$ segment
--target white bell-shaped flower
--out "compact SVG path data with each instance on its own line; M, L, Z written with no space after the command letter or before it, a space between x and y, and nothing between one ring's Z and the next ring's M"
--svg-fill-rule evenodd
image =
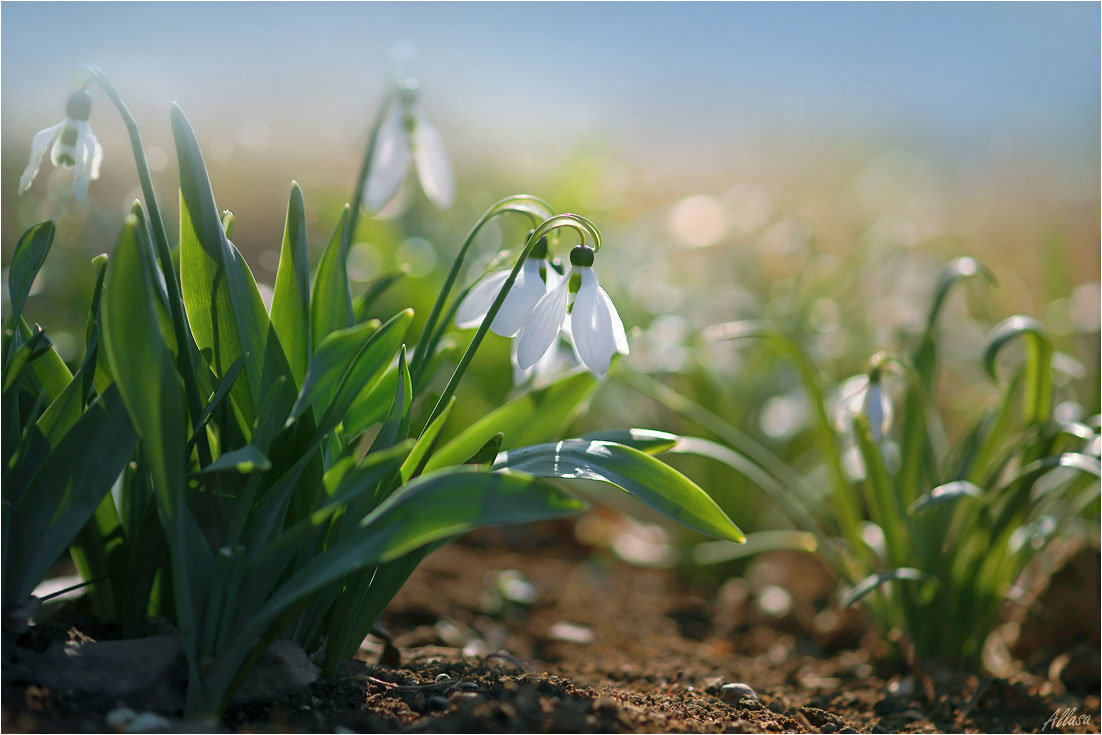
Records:
M893 407L879 380L871 380L868 375L863 374L847 379L839 391L839 397L835 412L835 426L842 431L847 431L851 428L853 416L862 415L868 420L872 439L878 443L882 442L893 420Z
M415 164L421 186L427 197L439 208L446 209L453 205L455 189L454 178L449 159L441 137L436 129L428 120L417 101L417 86L415 81L405 81L398 89L385 112L374 140L364 188L363 203L370 211L378 212L394 197L409 171L411 162Z
M502 337L513 337L518 333L530 316L534 307L550 286L557 285L559 275L546 265L546 260L530 256L523 265L491 325L490 330ZM492 274L475 286L460 305L456 315L456 326L461 329L477 327L485 317L509 275L510 270L502 270Z
M77 90L71 94L66 106L66 118L61 122L38 132L33 136L29 160L20 180L18 193L22 194L28 190L40 169L42 159L52 142L51 161L54 166L74 168L74 198L79 202L84 203L90 181L99 178L103 153L102 147L92 132L88 123L91 107L91 97L86 90Z
M577 366L580 362L568 339L570 319L568 315L563 326L563 337L557 340L534 365L527 368L521 368L518 359L519 340L513 340L511 350L511 362L513 369L513 383L518 386L532 381L533 387L538 388L549 385L561 375Z
M598 283L592 270L593 250L579 245L571 251L571 268L559 285L545 294L535 306L530 317L518 335L517 364L521 369L526 369L536 364L554 343L568 313L571 318L571 338L578 357L585 366L599 377L605 374L615 353L628 354L628 345L624 326L611 300Z

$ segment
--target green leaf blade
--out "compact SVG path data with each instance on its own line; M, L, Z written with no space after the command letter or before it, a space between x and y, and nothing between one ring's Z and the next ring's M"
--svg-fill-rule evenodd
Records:
M474 455L497 433L504 433L504 445L506 449L553 439L579 407L597 387L597 381L589 371L579 371L567 375L546 387L529 392L510 401L472 424L447 442L436 452L426 465L428 471L463 462Z
M279 263L273 295L271 313L271 321L285 353L297 386L301 388L305 379L310 353L310 279L305 221L305 209L302 193L297 183L292 182Z
M541 477L596 480L616 486L668 517L689 528L710 536L742 543L746 537L706 492L678 471L651 456L630 447L606 442L572 439L527 447L502 453L495 463L495 469L507 469L529 473Z

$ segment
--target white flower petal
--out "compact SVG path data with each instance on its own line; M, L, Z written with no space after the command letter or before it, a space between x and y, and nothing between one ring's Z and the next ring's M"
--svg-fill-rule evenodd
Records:
M78 202L84 203L93 169L96 142L86 121L78 123L78 136L75 148L76 152L74 168L74 197Z
M609 312L612 326L615 348L618 353L625 355L629 355L629 350L626 333L623 323L612 301L604 289L599 286L597 288L599 297L604 303Z
M575 299L571 314L573 342L583 363L598 376L603 376L608 370L612 356L617 350L612 319L608 303L600 297L597 280L591 269L587 267L581 269L581 284Z
M405 124L406 110L401 104L391 103L376 136L371 155L371 162L367 174L363 198L363 205L373 212L381 210L394 195L404 179L410 164L410 153L409 136Z
M73 163L62 163L60 159L61 155L65 154L75 162L79 154L78 146L80 141L79 132L81 123L75 122L67 118L63 123L60 131L51 149L51 163L56 167L64 167L69 168L73 167ZM73 128L77 130L77 138L74 144L63 143L62 138L68 128ZM86 126L86 122L82 123Z
M30 155L27 166L22 174L17 193L21 194L28 190L40 168L42 159L51 142L59 133L64 124L64 121L55 125L42 130L35 134L32 139Z
M475 286L460 305L456 315L456 326L461 329L477 327L481 323L508 276L509 271L500 271L492 274Z
M513 369L513 382L516 387L526 382L535 370L534 366L527 368L520 367L517 355L518 351L519 340L513 340L511 344L510 357Z
M504 337L514 337L525 324L539 300L547 291L545 283L539 276L539 261L529 257L524 264L490 328L494 333Z
M447 153L441 137L436 129L418 108L415 113L415 123L412 136L413 153L421 185L427 197L439 208L448 210L454 201L455 188L454 177Z
M97 138L89 132L90 137L94 145L94 147L91 164L91 180L97 180L100 178L100 169L103 157L103 149Z
M517 359L519 367L526 369L532 366L544 355L554 342L566 315L566 310L569 294L569 271L567 277L554 289L544 294L534 308L530 317L518 335L518 348Z
M870 382L864 396L863 407L870 426L870 433L874 441L881 442L890 424L892 411L891 403L878 382Z

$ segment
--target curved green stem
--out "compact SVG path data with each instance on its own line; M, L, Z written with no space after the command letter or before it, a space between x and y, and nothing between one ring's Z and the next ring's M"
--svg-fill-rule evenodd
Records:
M391 102L391 94L388 90L385 96L374 121L369 139L364 153L350 204L351 208L347 225L342 234L341 253L347 255L358 222L367 176L371 166L379 132L386 112Z
M455 284L468 252L480 230L497 216L509 213L523 214L530 217L534 224L549 217L553 211L548 203L537 197L522 194L508 197L499 201L490 207L474 225L453 261L450 270L430 312L417 343L410 369L412 380L418 381L427 361L433 336L443 306Z
M516 260L511 271L477 330L445 388L424 425L427 428L446 406L456 390L471 361L499 311L525 262L536 245L543 236L554 230L564 227L571 227L582 233L589 233L597 245L600 241L600 236L594 225L584 218L570 214L559 214L546 219L530 233L520 254Z
M170 312L177 345L177 363L183 378L188 408L193 424L197 425L202 412L202 407L198 392L192 347L194 342L186 321L179 278L173 263L166 233L154 190L150 172L137 122L111 81L97 66L85 66L86 71L113 103L122 117L128 132L137 169L138 176L149 215L155 250L165 280ZM209 445L201 440L197 445L200 455L201 464L205 466L211 461Z

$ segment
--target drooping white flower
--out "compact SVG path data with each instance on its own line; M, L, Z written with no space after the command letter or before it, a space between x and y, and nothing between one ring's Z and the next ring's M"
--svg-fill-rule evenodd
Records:
M892 422L893 416L893 407L879 380L871 380L868 375L862 374L853 377L844 382L839 391L839 397L835 413L835 425L842 431L848 431L854 416L862 415L868 420L872 439L878 443L882 442Z
M62 122L37 132L32 139L31 150L27 166L20 179L18 193L22 194L28 190L38 173L46 151L53 143L50 156L52 165L74 169L74 198L79 202L84 203L90 181L99 178L102 159L102 147L91 131L88 123L91 107L91 97L86 90L77 90L70 95L66 107L66 117Z
M513 384L519 386L531 380L535 388L547 386L564 373L579 365L580 361L570 339L570 319L569 314L564 321L560 337L533 366L526 368L519 367L518 356L519 340L513 340L510 354L513 371Z
M549 283L552 287L557 284L558 274L546 266L546 261L540 258L529 257L523 265L491 325L490 330L502 337L514 337L524 325L538 301L547 292ZM456 315L456 326L461 329L477 327L485 317L509 275L510 270L502 270L492 274L475 286L461 304Z
M427 197L439 208L446 209L453 205L455 188L453 172L441 137L436 129L428 120L417 101L418 93L416 81L408 80L398 86L397 93L391 98L373 142L370 166L366 175L363 198L363 205L373 212L378 212L393 198L407 175L412 161L415 165L421 186Z
M583 364L599 377L606 374L614 353L628 354L628 344L623 324L608 294L600 287L592 270L593 250L584 246L578 246L571 251L571 268L561 282L540 299L518 336L517 363L521 369L527 369L536 363L554 343L568 313L571 318L571 338L577 355Z

